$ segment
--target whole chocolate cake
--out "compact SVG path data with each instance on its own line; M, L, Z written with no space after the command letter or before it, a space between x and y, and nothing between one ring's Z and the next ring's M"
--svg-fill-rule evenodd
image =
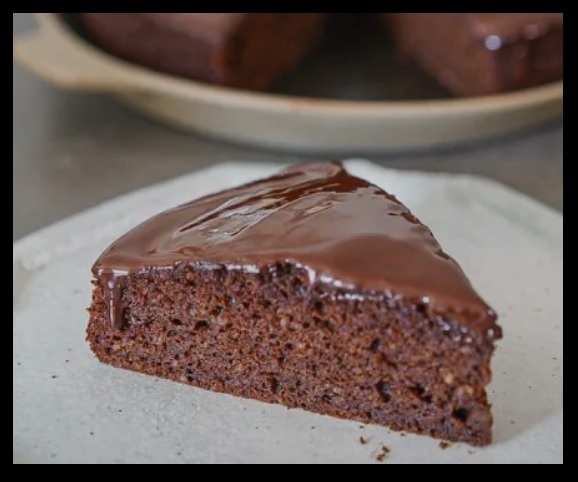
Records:
M340 417L477 445L490 444L492 419L485 389L491 378L490 359L501 332L494 313L475 292L456 262L443 252L429 230L396 198L364 180L349 175L339 163L297 165L272 177L201 198L151 218L114 242L93 265L94 289L87 338L96 356L105 363L209 389Z
M563 15L559 13L422 13L380 14L274 13L79 13L79 17L88 35L105 49L127 60L161 71L206 82L249 89L263 89L282 74L293 67L315 44L328 18L350 16L350 35L357 35L355 27L365 15L380 15L387 19L396 46L405 56L415 60L455 95L480 95L523 88L561 79L563 74Z

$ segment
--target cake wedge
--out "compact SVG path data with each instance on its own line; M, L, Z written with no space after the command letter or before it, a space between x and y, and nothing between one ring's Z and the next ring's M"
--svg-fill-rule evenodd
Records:
M443 251L428 228L391 194L346 172L339 162L294 165L272 177L207 196L158 215L131 230L106 249L93 266L94 288L86 339L101 362L217 391L334 416L482 446L491 442L492 417L485 389L491 378L490 363L495 341L502 336L494 312L476 293L458 264Z

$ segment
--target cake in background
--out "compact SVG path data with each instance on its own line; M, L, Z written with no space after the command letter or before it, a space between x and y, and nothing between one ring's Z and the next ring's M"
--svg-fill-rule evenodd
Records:
M318 13L79 13L81 21L88 33L104 48L114 54L131 61L164 72L220 85L259 90L265 88L277 77L295 65L312 47L322 31L326 15Z
M89 37L106 50L129 61L160 71L209 83L252 90L263 90L284 73L293 68L316 44L316 40L323 35L326 21L348 22L347 35L356 35L356 29L363 29L363 14L284 13L78 13L79 19ZM384 36L387 29L402 57L412 59L456 96L476 96L521 89L561 79L563 75L563 13L383 13L370 15L374 18L384 17ZM330 31L324 41L332 41ZM345 61L355 62L355 57Z
M563 78L563 15L558 13L399 13L386 15L386 20L392 31L397 47L402 55L415 60L429 73L456 95L465 96L489 94L535 86Z

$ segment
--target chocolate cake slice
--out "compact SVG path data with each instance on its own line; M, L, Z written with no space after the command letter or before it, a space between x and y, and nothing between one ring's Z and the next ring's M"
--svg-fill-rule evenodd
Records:
M455 261L443 252L431 233L401 202L379 188L346 172L339 163L297 164L275 176L201 198L153 217L114 242L95 263L93 297L87 335L92 350L102 362L212 390L335 416L482 446L491 442L492 417L484 389L491 379L490 362L495 342L501 335L494 312L480 299Z

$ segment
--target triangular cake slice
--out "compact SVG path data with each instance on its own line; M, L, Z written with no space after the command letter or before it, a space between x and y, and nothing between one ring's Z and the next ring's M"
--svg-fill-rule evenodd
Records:
M198 199L149 219L113 243L94 264L94 289L87 338L96 356L105 363L221 392L403 430L483 446L491 441L492 418L485 390L491 376L489 365L495 342L501 336L494 313L475 292L457 263L443 252L429 230L394 197L372 184L348 174L338 162L296 165L272 177Z

